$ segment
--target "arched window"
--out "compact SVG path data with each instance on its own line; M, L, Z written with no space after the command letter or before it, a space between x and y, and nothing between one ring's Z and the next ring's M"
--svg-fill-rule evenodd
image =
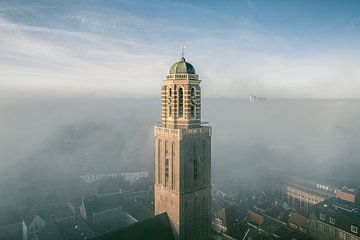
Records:
M191 118L195 118L196 104L196 99L195 88L193 87L191 88L190 99L190 116Z
M182 117L181 118L183 117L184 108L183 110L184 106L183 101L184 101L183 96L184 98L183 88L181 88L179 89L178 98L179 102L178 103L178 117Z
M196 141L193 147L193 180L196 182L198 179L198 164L197 149L197 145L196 147L197 142Z
M165 144L165 156L168 156L169 144L169 143L166 139Z
M172 88L169 88L168 99L168 113L171 118L172 115Z
M175 171L174 167L175 155L175 142L172 142L172 146L171 150L172 152L172 156L171 161L172 159L171 166L171 170L172 184L171 182L172 189L176 189L175 184Z
M169 182L169 160L167 157L165 160L165 187L167 187Z
M157 167L158 174L158 184L162 183L161 182L161 141L159 138L158 143L158 164L157 162L158 168Z

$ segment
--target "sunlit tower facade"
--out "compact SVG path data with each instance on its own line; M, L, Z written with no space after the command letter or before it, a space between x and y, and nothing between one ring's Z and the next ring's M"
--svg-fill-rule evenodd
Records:
M161 92L162 96L162 110L161 123L154 127L155 142L155 214L167 212L176 238L180 240L195 240L210 239L211 217L211 127L207 124L201 122L201 95L200 80L193 66L182 57L177 63L173 64L168 74L162 84Z

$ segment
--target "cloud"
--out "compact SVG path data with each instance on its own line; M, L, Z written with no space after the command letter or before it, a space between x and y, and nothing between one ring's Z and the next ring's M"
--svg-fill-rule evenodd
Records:
M345 26L345 30L353 30L359 27L360 25L360 16L355 16L357 17L352 17Z
M129 10L125 7L112 8L99 3L87 4L81 3L55 6L25 4L21 5L3 5L0 17L0 69L2 73L0 81L0 88L36 90L70 90L81 93L96 92L104 94L113 93L130 96L158 96L159 86L171 65L180 54L179 46L184 43L188 45L186 58L193 63L201 78L205 80L204 89L205 96L219 96L246 97L253 94L269 97L326 97L360 97L358 57L335 54L298 54L297 41L271 32L263 31L244 14L243 18L239 17L236 22L225 14L202 6L175 2L164 3L159 11L154 4L144 3L150 12L156 11L153 16ZM176 9L171 19L163 17L167 9ZM251 1L247 3L250 12L258 11ZM187 19L193 14L197 14L199 19ZM180 12L188 14L183 16Z

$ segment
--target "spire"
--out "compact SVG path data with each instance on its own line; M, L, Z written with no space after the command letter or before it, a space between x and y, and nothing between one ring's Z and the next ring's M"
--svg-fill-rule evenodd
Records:
M182 45L181 48L181 59L184 59L185 61L184 54L184 50L185 52L186 45Z

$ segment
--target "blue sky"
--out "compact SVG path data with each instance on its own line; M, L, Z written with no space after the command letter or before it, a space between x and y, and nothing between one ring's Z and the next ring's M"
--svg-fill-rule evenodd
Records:
M186 59L192 63L200 75L205 96L212 97L247 97L251 94L277 98L360 98L360 1L257 0L220 1L13 1L0 0L0 90L13 91L52 92L65 93L128 96L158 96L161 83L173 62L177 61L180 55L180 45L187 44Z

